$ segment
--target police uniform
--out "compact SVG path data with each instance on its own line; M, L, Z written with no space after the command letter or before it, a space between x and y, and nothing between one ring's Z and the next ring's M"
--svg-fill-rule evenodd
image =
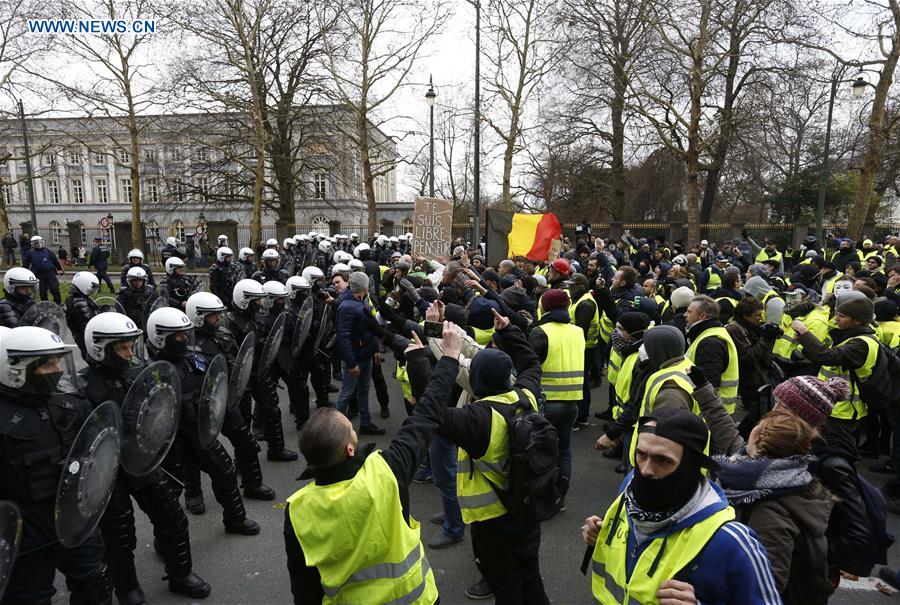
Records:
M314 286L309 295L313 297L312 321L309 333L299 355L295 360L294 372L298 375L300 387L297 393L296 403L292 398L291 411L295 417L296 426L298 431L308 419L310 414L309 391L310 380L316 397L316 407L329 407L328 390L329 378L326 365L314 347L317 335L322 328L323 313L330 312L325 303L322 290ZM298 310L305 300L305 295L298 293L292 302Z
M65 306L65 315L68 328L84 359L86 355L84 340L84 331L86 326L90 319L101 312L100 308L90 297L85 295L75 287L71 287Z
M197 287L197 283L194 278L184 275L179 276L174 274L166 275L161 281L160 288L168 293L169 306L183 311L187 300Z
M10 328L14 328L19 326L23 314L35 304L33 295L25 296L11 292L6 292L4 299L0 300L0 325Z
M147 276L146 279L146 284L155 289L156 285L150 266L142 262L137 264L126 264L123 268L120 275L120 287L127 287L127 273L129 269L136 267L142 268L145 272Z
M232 262L221 262L217 261L209 267L210 292L218 296L230 309L232 305L233 292L235 284L243 277L237 266Z
M263 269L255 272L252 276L252 278L262 284L272 280L278 281L285 284L290 275L283 269L273 269L263 268Z
M155 289L147 283L140 289L135 289L129 286L126 286L120 289L116 296L117 300L123 307L127 316L138 326L142 329L145 329L144 322L144 314L147 304L156 297Z

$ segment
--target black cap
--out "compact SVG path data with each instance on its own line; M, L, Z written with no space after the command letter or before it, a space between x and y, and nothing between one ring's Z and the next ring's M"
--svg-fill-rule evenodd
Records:
M709 442L709 431L704 420L689 411L675 408L662 408L638 419L638 433L651 433L679 444L686 450L692 451L699 456L701 466L710 469L718 469L718 464L704 452ZM646 426L646 422L656 420L656 426Z

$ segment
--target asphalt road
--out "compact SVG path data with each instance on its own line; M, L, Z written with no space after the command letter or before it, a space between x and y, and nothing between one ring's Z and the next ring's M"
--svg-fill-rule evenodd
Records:
M295 479L304 469L304 462L282 463L268 462L262 455L264 482L277 490L278 498L273 502L245 501L249 516L262 526L261 534L251 537L225 535L221 520L221 510L204 478L207 513L201 516L187 514L190 524L195 571L212 585L212 593L205 603L230 604L287 604L292 602L285 562L282 534L285 498L303 485ZM622 476L613 472L615 462L599 455L592 447L601 430L592 417L592 427L573 435L574 469L572 487L567 498L568 511L543 524L542 531L541 570L547 593L554 604L575 605L591 603L590 578L581 575L579 568L585 549L580 537L583 520L591 514L602 514L615 495ZM467 533L465 542L447 549L428 552L443 604L472 603L463 594L465 587L479 579L472 557L471 542ZM138 573L149 604L188 604L190 600L168 592L162 562L156 557L152 545L152 529L146 517L137 509L137 546L135 554ZM438 494L432 484L413 484L410 489L413 516L422 522L423 543L440 531L439 526L427 522L429 516L441 510ZM872 603L899 603L900 597L883 595L875 590L874 581L864 581L839 589L830 603L861 605ZM405 416L399 384L389 377L392 418L378 421L392 436ZM297 435L287 409L287 392L281 389L281 401L288 442L295 442ZM606 408L606 384L593 392L593 411ZM58 575L56 584L58 591L53 603L67 603L68 599L63 578ZM894 534L900 536L900 518L892 515L889 520ZM892 564L900 564L900 548L895 544L891 552ZM389 436L373 439L378 446L386 446ZM882 477L869 475L879 485ZM372 437L361 437L361 443L370 442Z

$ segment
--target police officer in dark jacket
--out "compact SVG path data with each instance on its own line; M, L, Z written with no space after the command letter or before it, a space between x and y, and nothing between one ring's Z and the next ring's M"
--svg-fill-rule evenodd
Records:
M101 245L101 238L94 238L91 252L88 263L88 268L94 267L96 270L96 275L99 280L107 285L111 293L115 293L115 289L107 273L109 255L109 251Z
M281 261L281 257L276 250L269 248L262 253L262 265L261 269L253 274L251 278L262 284L268 281L273 280L281 282L282 284L286 283L289 276L288 272L279 268Z
M166 244L161 252L161 256L164 263L170 258L178 258L183 261L186 257L185 253L180 252L177 246L177 238L169 236L166 241Z
M220 247L216 252L216 262L209 269L209 273L210 291L217 296L231 308L231 303L234 286L241 278L241 273L238 267L233 262L233 251L227 247Z
M176 366L182 386L181 413L179 421L179 429L173 446L162 465L184 485L185 476L182 464L188 460L210 476L212 486L216 499L223 508L223 523L227 534L257 535L260 530L259 525L247 517L237 480L234 465L231 458L217 439L208 448L204 448L199 441L198 400L207 367L206 360L196 356L188 350L188 335L194 326L184 313L170 307L163 307L153 312L148 319L147 342L154 360L165 360Z
M296 361L295 370L302 385L296 401L291 410L295 417L296 426L299 430L308 419L310 414L308 382L311 380L316 399L316 407L327 407L331 405L328 396L328 386L330 382L325 363L328 363L316 351L315 342L322 327L322 321L327 308L323 286L324 277L318 267L308 267L303 270L303 275L290 278L287 284L289 289L295 292L291 303L297 313L308 297L312 297L313 305L311 327L306 340Z
M72 351L54 334L42 328L27 326L5 332L0 343L0 499L11 500L17 504L23 516L23 528L20 546L3 602L16 605L47 604L55 594L54 579L57 568L65 575L71 605L110 605L112 588L108 570L103 560L104 547L99 528L90 533L82 544L71 549L59 544L55 522L55 499L63 465L80 429L90 413L90 406L78 392L60 392L59 387ZM74 383L74 375L65 376L66 383Z
M144 312L147 305L156 296L155 289L147 283L148 277L142 268L136 266L130 268L127 280L127 285L119 290L117 299L124 309L126 314L143 330Z
M125 288L126 284L128 271L134 267L139 267L143 269L146 274L146 280L148 285L155 289L156 285L151 269L148 265L144 263L144 256L143 252L137 249L132 249L128 254L128 263L122 268L120 279L120 286Z
M161 469L156 469L138 477L119 469L112 495L100 524L105 544L105 559L111 572L113 584L120 603L138 605L146 602L134 565L135 531L133 498L150 519L154 529L155 546L165 562L170 591L194 598L204 598L210 594L210 586L192 571L192 561L187 519L174 494L175 488ZM130 319L118 313L110 312L98 315L88 323L83 338L87 343L87 358L89 365L82 373L87 399L95 406L110 400L121 406L136 375L136 366L141 361L136 353L143 333Z
M80 351L83 359L87 359L84 341L84 330L90 320L101 312L99 306L91 299L91 295L99 289L100 285L96 275L86 271L75 273L65 306L65 315L68 328Z
M234 366L239 346L231 332L221 323L222 316L227 310L223 302L211 292L197 292L189 298L186 307L186 312L194 327L195 342L192 351L209 362L219 354L224 354L229 366L229 372L239 371ZM258 454L260 448L239 410L235 408L227 411L221 433L230 440L234 448L234 457L241 479L244 498L271 500L275 498L275 491L264 485ZM186 464L186 478L185 492L188 509L200 515L205 509L198 468L195 473L190 464ZM252 364L252 358L246 361Z
M23 255L22 266L32 271L40 282L40 294L41 300L47 300L47 292L49 288L54 301L58 304L62 303L57 276L64 273L62 266L54 253L49 249L45 247L42 236L35 235L31 238L32 248Z
M279 381L283 381L289 395L289 410L296 410L302 405L301 394L305 386L305 381L295 366L295 358L293 354L293 336L297 320L297 311L293 304L287 304L292 294L285 284L273 280L266 282L263 286L269 296L272 307L269 316L269 328L279 314L284 313L286 318L284 333L276 358L269 371L271 381L277 386ZM306 406L308 406L308 393Z
M184 311L186 307L186 302L190 295L197 289L198 285L194 278L185 274L185 265L182 259L175 257L171 257L165 261L166 276L161 280L160 289L166 292L170 306Z
M4 288L5 298L0 301L0 325L10 328L18 327L23 314L36 303L33 298L34 287L38 284L38 280L30 270L19 267L12 267L4 275Z

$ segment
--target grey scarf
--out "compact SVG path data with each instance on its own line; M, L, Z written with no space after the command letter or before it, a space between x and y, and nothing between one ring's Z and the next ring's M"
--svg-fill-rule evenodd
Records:
M723 488L727 498L732 505L744 505L805 489L813 480L808 468L812 456L796 456L775 459L765 458L751 458L745 455L735 455L730 457L717 456L715 459L721 467L716 473L718 482Z

